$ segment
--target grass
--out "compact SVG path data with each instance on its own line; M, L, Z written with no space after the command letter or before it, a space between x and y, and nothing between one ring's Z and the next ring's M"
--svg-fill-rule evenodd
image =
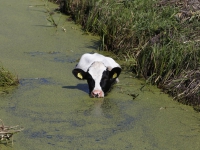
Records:
M117 55L120 60L124 60L138 77L144 77L150 84L155 84L171 95L176 99L184 103L200 107L200 88L199 84L200 80L198 71L200 68L200 10L199 12L200 3L196 1L187 1L171 0L167 1L137 0L68 0L59 0L60 5L62 12L70 15L75 22L82 25L84 31L93 33L101 37L101 46L103 50L111 51Z
M16 77L11 73L1 66L0 67L0 87L6 87L15 86L19 84L19 81L17 77Z

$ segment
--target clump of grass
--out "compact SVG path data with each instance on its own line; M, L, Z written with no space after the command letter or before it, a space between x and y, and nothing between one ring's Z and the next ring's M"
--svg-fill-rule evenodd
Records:
M17 77L16 77L11 73L5 69L1 66L0 67L0 87L6 87L15 86L19 84L19 81Z
M155 84L162 88L167 89L176 99L189 99L187 104L194 104L200 107L200 101L199 86L195 87L187 86L187 84L181 80L183 76L186 72L190 74L199 69L198 67L200 63L200 15L199 10L200 6L200 2L189 0L185 1L173 0L166 1L138 0L129 0L125 1L117 0L58 0L64 4L62 10L71 15L75 22L81 24L86 32L91 32L100 36L102 43L101 45L102 49L112 51L122 60L127 61L132 69L137 75L146 78L149 83ZM194 80L192 79L198 80L196 75L192 75L187 81L188 84ZM181 82L191 90L187 90L181 86L178 91L176 88ZM173 83L172 90L168 86L170 82ZM187 96L180 96L180 94L185 91ZM180 82L174 82L177 78ZM193 96L198 98L193 99Z

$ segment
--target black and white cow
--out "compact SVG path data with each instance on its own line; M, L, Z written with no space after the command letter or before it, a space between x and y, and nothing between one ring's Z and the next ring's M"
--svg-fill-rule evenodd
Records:
M119 64L115 62L112 58L103 56L103 55L96 53L92 54L86 53L87 54L83 54L79 62L76 66L74 70L72 72L76 78L82 80L86 79L88 83L90 95L92 97L96 97L101 98L99 97L104 97L105 93L108 92L112 84L113 84L116 82L118 82L118 76L119 76L121 72L121 68Z

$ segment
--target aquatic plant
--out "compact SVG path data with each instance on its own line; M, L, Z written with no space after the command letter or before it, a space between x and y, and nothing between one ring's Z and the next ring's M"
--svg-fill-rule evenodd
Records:
M123 1L119 0L58 0L56 1L63 5L60 5L62 12L69 14L76 23L81 24L84 30L99 35L101 38L101 48L104 50L108 50L113 52L117 55L119 59L128 62L132 71L136 73L138 77L141 76L147 79L147 82L157 85L162 88L168 89L168 92L175 96L179 100L183 98L177 95L179 95L186 90L184 88L180 89L176 92L173 92L168 88L168 83L176 79L181 79L183 74L186 72L194 72L199 69L198 67L200 63L200 13L199 15L200 2L187 0L187 1L172 0L166 1L136 0L127 0ZM190 99L187 104L194 104L200 107L200 102L199 85L195 89L186 91L190 93L190 98L187 96L184 97L186 99ZM197 99L192 99L192 95L196 95ZM179 80L180 82L173 82L179 85L181 80ZM191 78L197 79L195 75ZM174 90L175 91L177 87L173 86ZM186 80L188 82L194 80Z
M47 10L47 15L48 13L46 20L47 18L47 22L48 20L52 25L53 26L57 28L58 25L55 21L53 17L51 12L49 12L48 8Z
M58 26L58 24L60 20L60 17L57 22L55 20L53 16L53 15L55 12L55 10L51 11L53 10L50 10L48 3L48 2L52 0L44 0L44 4L40 5L29 5L29 7L43 7L44 5L45 9L46 15L47 13L46 19L52 26L57 28Z
M0 67L0 87L4 87L15 86L19 84L19 81L17 77L16 77L11 73L5 69L1 66Z

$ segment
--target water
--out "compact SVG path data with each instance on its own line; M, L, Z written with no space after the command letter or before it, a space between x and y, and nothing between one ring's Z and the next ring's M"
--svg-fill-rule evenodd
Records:
M0 117L4 122L5 125L19 125L25 128L22 132L14 135L14 144L0 144L0 149L33 150L56 150L68 149L107 150L125 149L148 150L191 150L198 150L200 147L200 115L194 111L191 107L180 104L173 100L158 89L152 86L147 86L143 87L144 82L134 78L132 74L123 71L120 77L120 83L114 86L111 92L103 99L93 99L88 96L88 90L86 82L77 80L71 72L80 57L83 53L95 51L98 47L98 38L93 36L84 35L80 28L72 23L66 21L66 17L58 14L54 15L55 20L60 22L57 29L50 24L46 19L47 15L45 12L44 1L36 0L9 0L0 5L1 19L0 39L1 43L0 56L0 60L4 67L17 74L20 80L20 86L13 90L8 94L0 95ZM55 5L49 4L50 9L58 7ZM65 33L62 27L66 29Z

